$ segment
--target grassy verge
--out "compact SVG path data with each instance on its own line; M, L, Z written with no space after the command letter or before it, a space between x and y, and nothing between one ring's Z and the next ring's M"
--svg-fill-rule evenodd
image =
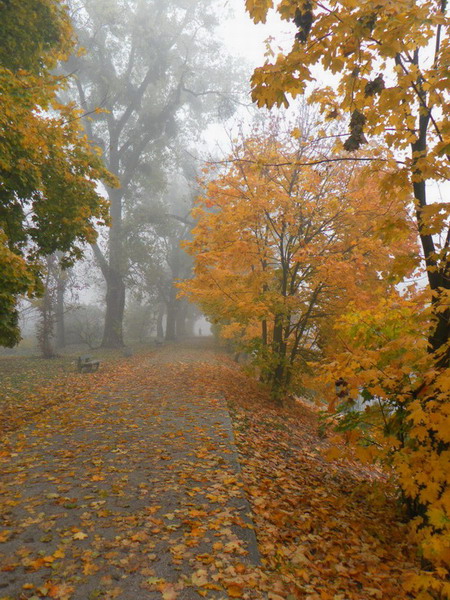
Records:
M87 393L113 377L118 366L136 358L125 358L120 350L110 350L102 349L90 352L78 349L78 351L71 350L53 359L45 359L34 356L0 356L0 437L7 433L18 429L30 421L33 417L57 403L74 399L77 395ZM89 354L101 361L100 370L96 373L77 373L77 359L79 354ZM142 348L137 356L150 350Z

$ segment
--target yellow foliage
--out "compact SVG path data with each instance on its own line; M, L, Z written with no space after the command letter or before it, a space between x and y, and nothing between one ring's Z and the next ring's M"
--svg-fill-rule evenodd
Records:
M449 309L449 243L448 226L450 209L447 201L428 204L420 186L429 180L450 180L450 128L448 124L450 81L448 74L450 43L450 16L441 3L398 0L358 2L354 0L338 0L333 2L310 3L306 27L305 18L296 21L300 31L289 52L255 70L252 80L253 96L258 105L270 107L286 102L286 94L304 93L315 66L336 74L337 82L334 88L319 86L310 99L319 103L324 114L335 119L338 107L351 115L350 134L343 147L349 151L359 148L370 135L383 139L387 146L403 153L401 164L394 165L382 184L385 203L389 204L394 183L400 194L414 193L416 200L416 225L426 260L429 294L422 298L413 295L386 299L363 310L354 305L336 325L337 339L344 343L331 349L325 380L329 386L339 375L348 384L348 398L352 399L352 390L359 389L374 400L364 413L370 421L371 442L383 445L380 455L388 458L394 449L394 463L405 498L412 512L420 515L420 520L412 523L415 538L425 559L435 566L435 571L411 580L410 589L416 598L450 597L445 581L450 568L448 542L450 535L448 492L450 481L450 457L449 396L450 384L448 327ZM397 256L392 274L400 280L405 270L413 266L414 260ZM281 1L276 4L277 13L294 18L287 6L305 11L305 4ZM351 426L352 412L345 416L345 425ZM398 445L392 448L392 433L397 437ZM432 61L420 56L435 53ZM388 227L383 230L387 238L392 237ZM246 6L251 14L255 8L251 4Z
M305 356L314 356L318 353L317 340L333 337L330 319L346 311L349 303L362 308L376 296L383 295L395 284L395 277L382 279L379 274L393 271L391 245L395 244L399 256L409 255L414 247L407 222L403 197L393 199L389 208L380 207L380 193L377 176L352 166L340 165L333 168L314 165L310 148L298 130L295 134L276 132L274 127L270 132L260 132L236 145L228 168L206 181L204 192L193 212L196 222L192 240L186 244L187 251L195 257L195 277L179 285L183 292L200 304L212 321L221 325L221 335L250 350L268 383L277 371L281 388L295 382L295 373Z

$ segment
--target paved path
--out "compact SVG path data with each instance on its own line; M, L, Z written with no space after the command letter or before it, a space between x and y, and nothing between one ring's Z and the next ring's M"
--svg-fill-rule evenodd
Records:
M196 361L205 360L204 351L184 351L178 356L165 347L146 359L131 359L129 372L124 378L83 401L55 407L12 438L12 456L1 458L0 599L13 600L51 598L63 600L103 600L115 598L122 600L192 600L202 598L256 597L239 592L234 583L258 561L258 552L248 503L244 497L229 415L222 399L211 397L211 389L196 378Z

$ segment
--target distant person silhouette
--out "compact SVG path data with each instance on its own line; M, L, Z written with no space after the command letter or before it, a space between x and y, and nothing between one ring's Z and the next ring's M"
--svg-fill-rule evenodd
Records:
M198 333L199 336L202 336L202 330L203 329L199 328Z

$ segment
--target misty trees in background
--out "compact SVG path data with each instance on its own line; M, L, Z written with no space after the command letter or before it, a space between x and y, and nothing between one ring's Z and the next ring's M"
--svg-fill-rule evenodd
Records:
M151 202L152 197L164 184L171 155L182 145L196 138L211 120L228 116L233 97L234 70L213 33L218 22L217 7L212 7L207 0L135 0L125 3L119 0L109 2L72 0L70 4L80 46L84 48L84 54L73 55L66 67L67 72L73 73L77 98L84 111L91 114L85 121L88 137L103 150L107 167L120 178L120 189L107 187L112 225L109 231L107 249L94 244L94 251L106 283L106 314L102 346L111 347L124 345L122 327L125 303L125 292L129 263L124 244L124 219L139 199Z
M79 304L74 306L67 312L66 321L66 339L69 344L80 344L86 346L91 350L99 347L101 342L102 332L101 322L103 311L98 306L90 304Z
M44 287L44 291L41 298L37 302L37 306L39 317L37 324L36 334L39 348L43 358L52 358L55 356L54 345L55 304L55 286L53 285L55 268L57 268L57 256L54 254L46 257L46 273L43 281Z
M68 270L59 267L56 273L55 310L55 345L56 349L61 349L65 347L66 343L65 318L65 297L69 274Z
M187 239L190 227L189 223L184 225L180 223L175 225L173 222L169 224L169 233L163 238L163 242L165 249L165 262L166 266L159 283L160 297L164 304L166 309L166 323L165 340L170 341L175 339L181 335L186 335L185 319L187 316L187 310L186 301L177 298L178 291L175 285L177 281L185 279L189 277L192 267L192 262L190 258L179 245L181 241Z
M180 246L183 241L189 239L192 223L189 217L194 196L196 192L192 168L187 172L184 168L185 175L174 176L171 182L150 207L147 203L138 203L124 221L124 226L127 233L125 248L129 261L129 272L127 278L127 285L132 293L133 297L147 306L153 306L155 310L155 319L156 337L160 339L173 340L177 337L192 334L193 323L199 315L197 308L185 300L177 298L176 281L190 277L192 268L192 260Z
M36 329L36 335L40 352L44 358L51 358L56 356L57 351L65 348L67 339L66 330L66 315L78 307L76 291L81 286L74 268L63 268L63 254L59 251L45 257L45 275L43 279L43 292L41 297L35 301L32 301L32 305L37 312ZM70 294L70 303L65 297Z

